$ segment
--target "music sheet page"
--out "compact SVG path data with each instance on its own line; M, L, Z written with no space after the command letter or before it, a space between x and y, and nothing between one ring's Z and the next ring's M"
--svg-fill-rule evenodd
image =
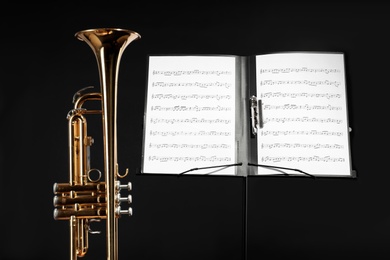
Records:
M197 168L231 164L235 163L235 84L236 79L235 70L235 57L225 56L150 56L149 61L148 81L144 131L143 173L155 173L178 174ZM187 174L235 174L234 167L220 168L191 171Z
M258 136L258 164L271 165L296 169L315 175L332 175L337 176L350 175L349 127L348 126L344 62L343 54L331 53L296 53L292 52L267 55L260 55L256 57L256 67L257 97L262 101L263 128L260 129ZM284 170L260 168L258 170L259 175L264 174L292 173L301 174L298 172L289 172Z

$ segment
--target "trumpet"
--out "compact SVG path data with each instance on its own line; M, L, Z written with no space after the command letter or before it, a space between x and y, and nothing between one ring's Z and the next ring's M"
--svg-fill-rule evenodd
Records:
M53 187L54 197L54 211L53 215L55 220L68 220L70 233L70 259L75 260L79 257L85 256L88 250L88 234L100 233L90 229L90 222L106 220L106 254L108 260L118 260L118 219L122 214L133 215L132 208L122 210L120 204L124 202L132 203L131 195L121 197L121 190L131 191L132 187L131 182L122 185L117 178L124 178L128 173L128 168L124 174L120 174L117 159L117 129L116 125L117 113L117 85L120 60L125 48L132 42L140 38L138 33L130 30L115 28L100 28L80 31L75 34L76 38L87 43L93 51L98 64L100 83L100 92L84 92L91 87L87 87L77 92L73 98L74 108L70 110L67 116L68 123L69 163L69 183L54 183ZM104 174L99 170L90 167L90 148L95 140L87 133L87 116L92 114L102 114L102 124L104 159ZM100 101L102 109L87 109L82 106L90 100Z

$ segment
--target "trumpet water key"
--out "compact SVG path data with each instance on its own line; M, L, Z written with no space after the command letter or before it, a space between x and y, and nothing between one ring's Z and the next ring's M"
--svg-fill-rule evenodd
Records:
M94 52L98 65L100 81L100 92L85 92L90 86L76 93L73 100L74 107L67 115L68 122L69 160L69 183L57 183L53 184L54 200L54 220L69 220L70 234L70 259L75 260L79 257L84 257L88 250L88 233L98 233L90 230L90 222L106 220L106 255L108 260L118 260L118 219L123 214L132 215L132 207L122 211L120 204L125 201L131 204L131 195L121 197L121 190L131 190L131 182L122 185L118 179L127 176L128 170L123 174L119 174L117 159L117 85L120 60L125 48L132 42L140 38L139 34L134 31L116 28L100 28L77 32L75 36L80 40L86 42ZM87 133L87 116L92 114L100 114L102 118L104 173L103 175L100 170L91 168L89 151L95 140ZM102 109L87 109L83 107L84 103L92 100L100 102Z

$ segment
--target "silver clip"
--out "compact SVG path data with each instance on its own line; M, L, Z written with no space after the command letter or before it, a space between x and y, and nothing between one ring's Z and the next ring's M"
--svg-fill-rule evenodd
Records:
M259 113L258 104L256 96L251 96L250 98L250 102L251 120L252 134L255 135L257 135L258 130L260 126L259 121Z

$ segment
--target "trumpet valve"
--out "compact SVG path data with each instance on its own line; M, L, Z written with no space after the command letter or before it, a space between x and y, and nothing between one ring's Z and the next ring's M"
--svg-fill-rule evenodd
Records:
M133 196L129 195L126 197L121 197L121 195L119 194L117 194L116 202L119 204L122 202L128 202L126 203L131 204L132 202L132 197Z
M129 209L124 210L123 211L119 205L116 209L116 215L118 216L127 214L126 215L132 216L133 215L133 211L131 207L127 208Z
M132 189L132 183L130 182L126 183L128 184L123 184L123 185L119 182L121 181L116 181L116 187L117 191L123 190L124 189L128 189L126 190L131 191Z

